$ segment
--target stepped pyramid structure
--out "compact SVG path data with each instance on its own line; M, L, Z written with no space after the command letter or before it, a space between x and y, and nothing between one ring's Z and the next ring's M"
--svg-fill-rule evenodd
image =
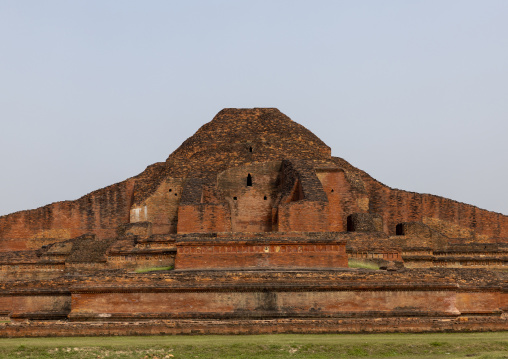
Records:
M33 210L23 211L0 217L0 314L13 321L4 325L4 336L27 335L68 335L71 329L78 335L173 333L308 332L366 331L407 330L508 330L508 286L505 268L508 262L508 217L441 197L392 189L340 158L331 156L331 149L315 135L274 108L223 109L163 162L151 165L139 175L91 193L75 201L58 202ZM377 265L381 270L348 269L351 262ZM136 332L125 323L137 322ZM90 321L100 321L102 325L89 326Z

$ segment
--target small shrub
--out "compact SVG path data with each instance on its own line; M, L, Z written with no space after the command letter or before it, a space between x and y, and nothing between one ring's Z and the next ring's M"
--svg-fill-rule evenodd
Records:
M364 261L353 259L352 259L348 261L348 264L349 268L361 268L366 269L379 270L379 265L378 265L375 263L368 261Z
M137 273L143 273L155 271L172 270L173 268L173 266L168 266L164 267L155 267L139 268L134 271Z

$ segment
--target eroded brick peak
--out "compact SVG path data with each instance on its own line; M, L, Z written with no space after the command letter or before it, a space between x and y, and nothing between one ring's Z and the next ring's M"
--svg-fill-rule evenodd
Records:
M295 122L275 108L255 108L253 109L223 109L209 122L201 127L194 135L189 138L172 154L168 158L166 163L179 172L175 167L183 166L184 173L187 165L191 165L194 170L200 169L209 171L218 170L243 163L289 158L302 159L329 160L331 155L331 149L315 135L303 126Z
M136 184L133 203L138 204L148 197L154 192L161 182L168 178L184 178L190 176L198 177L204 174L213 175L232 167L240 166L244 164L287 159L304 160L331 161L331 149L315 135L303 126L295 122L275 108L255 108L253 109L223 109L209 122L204 125L167 158L166 162L152 166L139 176Z

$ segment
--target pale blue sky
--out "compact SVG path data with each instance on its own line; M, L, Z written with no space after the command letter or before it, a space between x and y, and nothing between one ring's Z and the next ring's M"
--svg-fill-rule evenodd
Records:
M142 172L147 165L163 160L186 139L224 107L276 107L315 133L332 148L333 155L342 157L391 187L440 195L508 215L508 141L508 1L427 0L421 1L119 1L38 1L0 0L0 147L2 163L0 174L0 215L74 198Z

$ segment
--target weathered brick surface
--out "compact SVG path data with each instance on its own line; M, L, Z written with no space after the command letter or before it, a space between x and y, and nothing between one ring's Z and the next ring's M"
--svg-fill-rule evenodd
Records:
M3 324L0 336L35 335L78 335L178 333L360 332L377 331L507 330L508 297L506 272L456 268L505 268L508 263L508 217L436 196L406 192L389 188L342 159L331 156L330 148L307 130L275 109L225 109L196 132L162 163L153 164L137 176L89 194L77 200L55 203L41 208L0 217L0 316L18 320L44 320L137 321L134 329L122 323ZM348 258L379 263L386 271L345 270ZM126 272L148 267L173 267L177 270L145 274Z
M432 195L424 195L390 189L341 159L330 157L330 149L313 134L275 109L225 109L199 130L162 163L154 164L134 178L92 193L76 201L61 202L37 209L0 217L0 250L18 250L31 249L43 240L49 243L78 236L85 233L95 233L100 238L113 237L117 226L125 223L148 221L152 223L154 233L186 233L216 231L339 231L347 229L347 217L354 213L369 213L378 215L384 232L393 235L398 224L404 222L421 222L448 238L460 238L464 241L489 243L506 242L508 235L508 220L506 216ZM255 179L252 187L245 184L248 173Z
M355 317L417 316L430 317L454 317L460 314L455 305L455 293L448 291L357 291L353 290L343 291L282 291L259 291L254 291L200 292L152 293L148 292L128 293L77 293L72 295L72 312L69 317L72 320L125 320L187 318L248 318L300 317L321 318L338 317L342 318Z
M456 301L456 305L459 311L464 314L469 315L496 314L501 314L502 303L501 302L503 293L499 291L478 291L470 290L468 291L462 291L457 294ZM497 306L492 304L498 302Z
M199 320L191 319L138 321L97 323L77 322L40 322L0 324L0 337L75 336L150 335L168 335L183 334L187 335L210 334L266 334L289 333L362 333L391 332L470 332L501 331L508 330L508 321L505 319L480 316L478 317L471 316L454 319L444 318L380 318L376 320L357 318L325 319L321 318L317 319L281 318L275 319L243 319Z
M257 164L235 167L222 172L217 177L217 183L218 190L222 193L224 200L228 203L231 219L231 232L268 232L273 230L272 209L278 194L277 191L280 180L280 175L281 161L272 161L261 164ZM250 186L246 185L250 177Z
M91 193L75 201L59 202L33 210L18 212L5 216L0 217L0 251L23 250L32 248L30 244L32 239L48 239L48 243L55 242L79 236L83 234L92 232L101 238L114 237L118 225L128 222L132 195L133 181L128 180Z
M370 204L369 211L382 215L385 223L385 231L390 234L395 234L397 224L404 222L423 222L433 229L447 234L453 238L462 238L464 242L472 241L487 242L507 241L508 235L508 217L501 214L480 209L476 207L437 196L407 192L399 190L393 190L380 184L370 178L365 178L369 192ZM437 219L440 221L434 221L430 219Z
M324 240L309 240L305 242L301 239L272 240L261 237L247 241L229 240L228 241L216 239L212 241L201 241L191 240L177 242L177 260L174 269L262 269L285 268L330 269L347 267L347 258L345 250L345 241L340 239Z
M35 319L51 319L55 320L60 319L66 319L71 310L71 299L69 293L65 293L64 291L58 291L51 293L47 293L41 292L36 295L32 293L26 293L29 295L13 295L12 300L12 304L10 318L14 320Z
M290 332L332 332L478 330L507 330L508 320L500 314L507 306L506 276L503 272L495 273L483 270L461 270L427 269L423 270L405 270L396 272L359 270L295 271L181 271L141 274L113 272L103 272L103 276L75 275L47 281L2 283L0 289L0 313L9 313L14 320L36 320L28 324L2 324L1 336L81 335L128 334L152 334L150 327L158 327L161 333L245 333ZM38 323L38 319L58 319L66 316L65 312L76 324ZM101 324L84 324L83 320L106 322ZM130 322L132 329L127 329L125 324L110 321Z
M229 232L231 229L231 224L229 212L227 206L222 204L217 205L213 204L200 204L196 205L182 205L179 209L178 233L196 233L219 232Z
M329 231L335 231L339 232L347 230L347 217L352 213L368 210L368 198L362 192L357 190L350 182L347 178L343 169L331 167L316 167L316 174L322 184L323 190L327 197L328 203L328 211Z

